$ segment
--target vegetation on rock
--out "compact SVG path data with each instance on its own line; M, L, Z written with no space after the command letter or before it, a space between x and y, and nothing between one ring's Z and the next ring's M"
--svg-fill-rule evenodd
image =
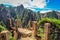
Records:
M59 36L58 36L59 34L58 34L59 33L59 29L60 29L60 20L54 18L42 18L38 23L40 26L39 26L39 29L38 29L40 33L40 37L42 37L42 34L44 35L44 33L40 32L43 31L43 25L44 25L44 23L50 23L51 24L51 27L50 27L50 34L49 34L49 38L50 40L59 40L57 39ZM42 30L40 31L40 30ZM42 26L42 27L41 26ZM42 28L42 29L41 29Z

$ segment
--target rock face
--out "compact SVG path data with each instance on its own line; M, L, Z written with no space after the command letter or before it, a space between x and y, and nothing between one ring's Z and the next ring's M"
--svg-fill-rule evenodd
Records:
M28 9L25 9L23 5L21 5L16 7L12 7L12 6L7 7L2 4L0 4L0 20L3 20L5 22L8 17L12 18L16 18L16 15L20 15L18 16L22 19L26 19L26 18L29 20L36 20L36 17L39 19L41 15L41 18L48 17L60 19L60 12L54 11L49 12L45 13L41 13L41 14L42 15L38 14L38 12L35 14L36 13ZM29 17L27 17L27 16L28 16Z
M6 22L8 18L11 18L13 20L17 18L21 21L19 22L23 24L20 24L24 27L26 27L30 19L30 21L38 21L42 18L49 17L49 18L53 18L60 19L60 12L55 11L44 13L37 12L37 13L32 11L32 10L24 8L24 6L22 5L16 7L12 7L12 6L7 7L2 4L0 4L0 21L1 21L6 25L8 24Z
M18 12L22 12L22 11L24 8L24 6L22 5L18 6L17 7Z
M60 12L57 12L58 18L59 20L60 18Z
M60 19L60 12L54 11L50 12L44 13L41 13L41 18L50 17L48 18L53 18Z

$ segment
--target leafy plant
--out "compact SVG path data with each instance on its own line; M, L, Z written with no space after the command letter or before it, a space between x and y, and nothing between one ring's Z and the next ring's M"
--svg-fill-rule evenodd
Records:
M0 32L3 31L7 30L4 26L0 25ZM12 37L12 33L10 31L9 36L9 40L16 40Z
M0 32L6 30L6 28L4 26L0 25Z
M12 35L11 31L9 34L9 40L16 40Z
M59 30L60 28L60 20L53 18L43 18L37 23L40 24L49 23L54 24Z
M38 34L36 34L42 38L44 37L43 28L39 27L38 30Z
M53 18L42 18L38 23L38 25L44 25L44 23L50 23L51 24L50 31L49 39L52 40L56 40L58 35L57 31L58 32L60 31L58 31L60 28L60 20ZM42 37L41 33L42 31L42 29L40 28L38 29L40 33L40 34L38 35Z

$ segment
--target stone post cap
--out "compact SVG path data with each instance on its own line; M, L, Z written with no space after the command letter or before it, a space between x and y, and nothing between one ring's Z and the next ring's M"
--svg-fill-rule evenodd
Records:
M2 31L1 33L5 33L9 32L7 29L6 31Z
M37 21L33 21L31 22L37 23Z

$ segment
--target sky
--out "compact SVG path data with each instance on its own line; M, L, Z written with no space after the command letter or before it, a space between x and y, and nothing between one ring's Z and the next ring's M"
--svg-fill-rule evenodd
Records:
M18 6L22 4L23 4L24 7L28 9L30 9L36 12L38 11L45 12L53 10L60 11L60 0L0 0L0 4L8 4L16 6Z

